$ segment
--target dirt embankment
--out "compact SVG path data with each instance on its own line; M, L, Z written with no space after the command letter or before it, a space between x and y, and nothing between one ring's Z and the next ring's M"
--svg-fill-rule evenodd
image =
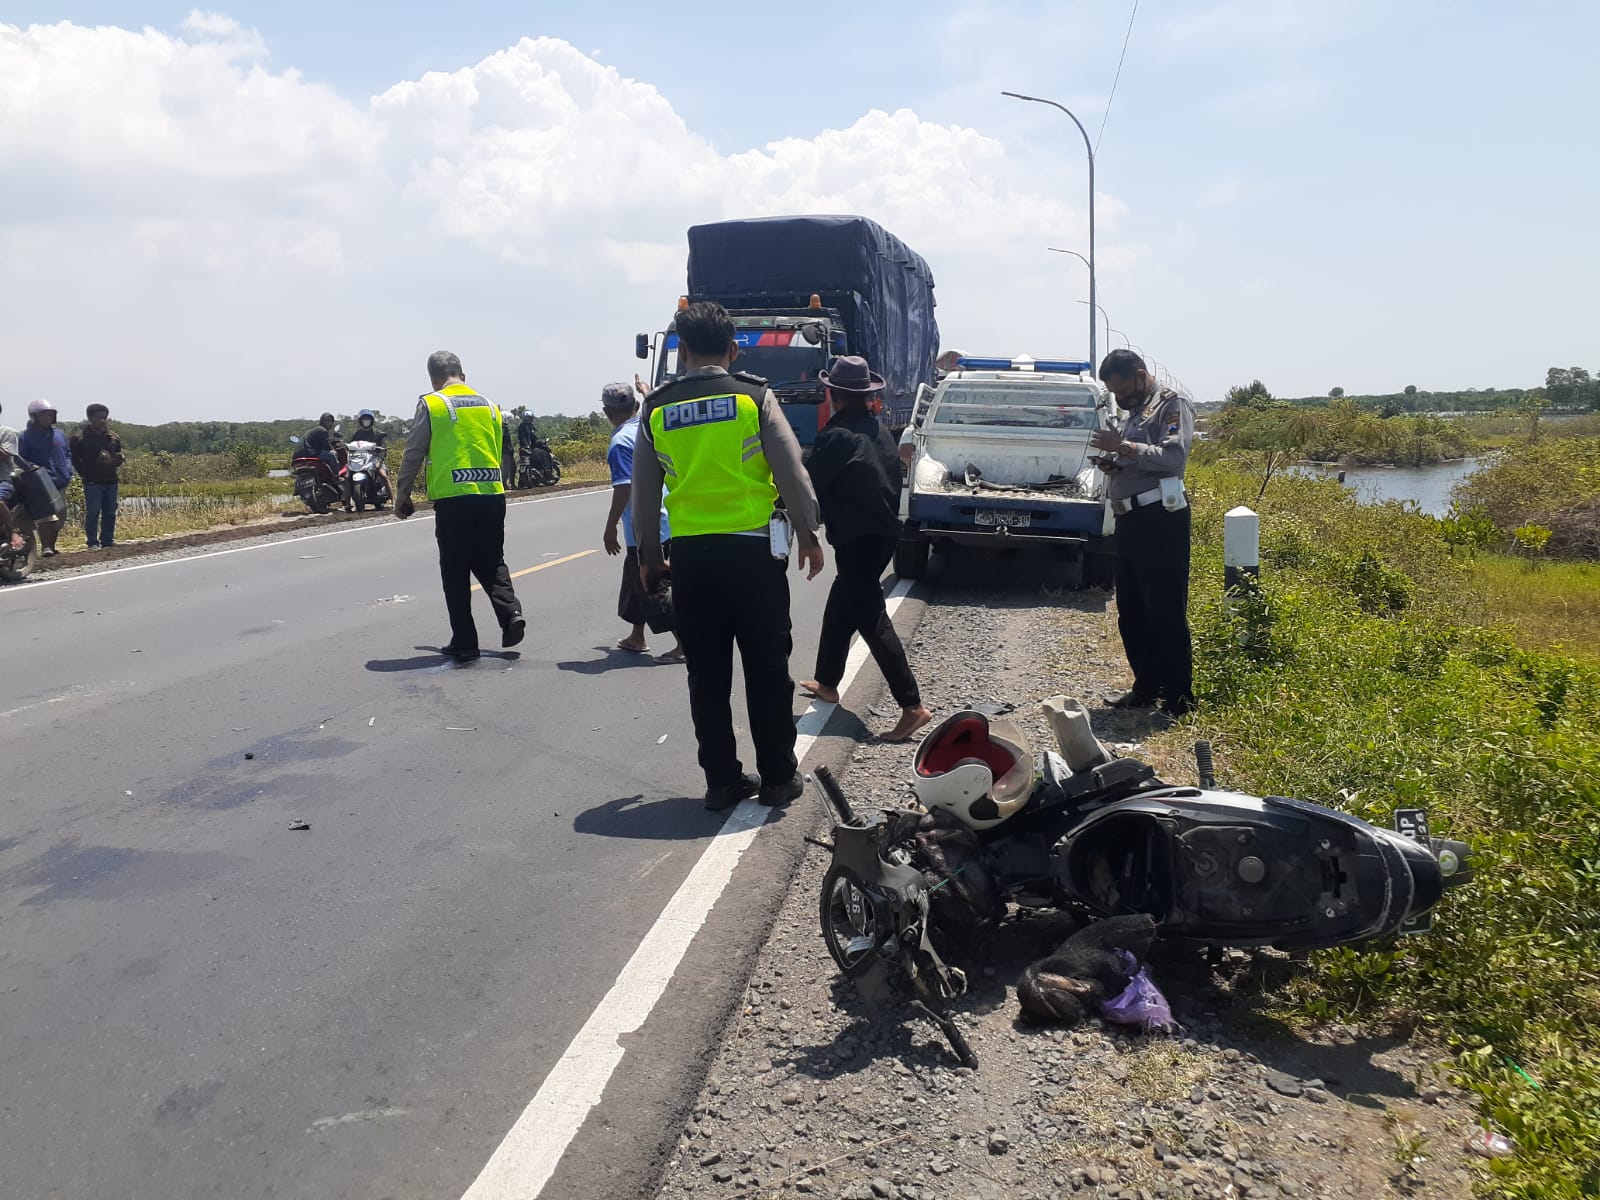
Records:
M707 1198L828 1197L840 1200L1041 1200L1072 1196L1144 1200L1304 1197L1466 1197L1473 1170L1463 1142L1473 1125L1469 1104L1444 1084L1435 1066L1444 1055L1394 1032L1333 1026L1307 1037L1263 1016L1261 996L1286 961L1237 955L1215 973L1194 957L1159 956L1152 968L1183 1029L1176 1037L1140 1036L1093 1022L1067 1030L1019 1027L1013 984L1024 964L1054 948L1071 928L1058 914L1016 915L982 948L946 948L973 982L954 1010L981 1063L975 1071L960 1066L933 1025L899 1007L875 1008L839 977L817 931L818 893L827 855L809 850L666 1172L659 1196ZM1036 748L1050 744L1036 701L1055 693L1077 694L1092 706L1126 679L1103 593L1053 595L1019 584L1006 596L945 583L911 647L927 699L942 714L966 702L1009 701ZM857 803L895 804L907 796L908 749L863 743L840 780ZM1095 709L1101 739L1155 761L1170 779L1193 778L1181 732L1158 737L1148 718Z

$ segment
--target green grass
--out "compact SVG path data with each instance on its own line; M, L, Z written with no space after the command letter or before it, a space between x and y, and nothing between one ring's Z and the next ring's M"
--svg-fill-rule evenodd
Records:
M1503 625L1522 647L1553 649L1592 662L1600 662L1600 563L1543 561L1485 553L1471 561L1468 594L1476 600L1482 620Z
M1284 1015L1310 1019L1401 1020L1453 1048L1458 1079L1478 1096L1484 1117L1517 1141L1517 1156L1488 1165L1483 1194L1533 1200L1573 1200L1600 1195L1600 668L1591 655L1527 646L1596 640L1591 573L1549 566L1531 571L1488 555L1465 560L1444 540L1440 523L1398 505L1360 506L1336 486L1308 480L1274 481L1263 503L1263 587L1231 610L1221 595L1221 513L1252 498L1259 481L1223 469L1199 467L1192 474L1196 517L1194 619L1201 715L1175 737L1213 739L1226 783L1264 794L1296 795L1386 824L1396 806L1426 807L1438 833L1473 845L1477 878L1443 902L1432 934L1372 948L1321 953L1273 999ZM1527 637L1562 606L1561 636Z

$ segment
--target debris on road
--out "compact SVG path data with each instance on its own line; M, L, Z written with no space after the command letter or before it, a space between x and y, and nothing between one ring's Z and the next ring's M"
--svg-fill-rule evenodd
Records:
M656 744L661 745L665 743L668 739L668 735L663 733L657 740Z
M298 819L291 822L288 828L292 831L303 831L311 829L308 821Z
M462 732L475 731L477 727L445 727L446 731Z
M368 721L369 729L375 725L375 716L369 718L369 723Z

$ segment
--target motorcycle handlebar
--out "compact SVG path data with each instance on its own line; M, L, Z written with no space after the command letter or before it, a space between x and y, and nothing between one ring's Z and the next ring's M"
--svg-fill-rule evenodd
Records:
M857 823L857 818L850 803L837 782L828 766L819 766L815 772L817 780L830 804L843 824L853 825Z

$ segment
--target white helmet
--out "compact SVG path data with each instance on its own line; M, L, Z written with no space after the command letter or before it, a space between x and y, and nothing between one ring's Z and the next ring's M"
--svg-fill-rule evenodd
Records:
M924 738L915 755L913 770L913 791L924 808L946 810L971 829L982 830L998 825L1024 807L1031 794L1035 774L1031 752L1021 732L1007 722L993 722L978 712L968 710L955 713Z

